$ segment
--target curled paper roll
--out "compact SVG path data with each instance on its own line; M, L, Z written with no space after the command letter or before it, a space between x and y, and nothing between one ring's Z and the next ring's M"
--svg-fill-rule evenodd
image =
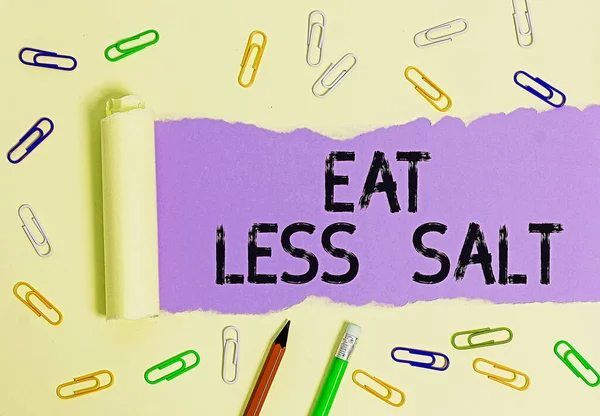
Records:
M136 96L127 96L122 98L109 100L106 105L106 117L101 122L102 170L103 183L104 245L106 301L107 319L138 319L159 314L158 252L155 150L153 113Z

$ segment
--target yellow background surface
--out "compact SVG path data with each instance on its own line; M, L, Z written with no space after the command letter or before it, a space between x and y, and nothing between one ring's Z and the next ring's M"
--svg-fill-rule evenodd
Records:
M493 305L476 301L455 300L413 304L402 308L334 306L324 299L311 299L286 311L260 316L230 316L198 312L170 315L134 322L105 320L99 125L106 99L128 93L138 94L160 118L207 117L255 124L269 129L288 130L303 126L339 138L424 117L436 121L441 117L402 76L405 66L416 65L454 99L450 114L468 121L489 113L511 111L520 107L550 108L512 83L513 73L521 68L566 92L569 105L581 107L599 103L598 15L600 3L589 0L529 0L537 42L532 49L521 49L516 42L510 0L444 0L347 2L342 0L290 2L272 0L250 1L78 1L0 0L0 144L7 152L39 117L50 117L56 125L53 134L18 166L0 160L0 416L62 415L236 415L241 412L267 348L287 317L292 320L288 349L261 415L307 415L345 320L359 325L364 329L331 415L538 414L554 415L599 408L600 394L576 378L554 355L551 348L558 339L567 339L594 365L600 366L599 341L592 319L600 313L600 304ZM505 346L469 351L455 351L448 342L452 332L489 326L508 326L516 333L513 341ZM197 368L169 382L149 386L142 377L147 368L187 349L196 349L203 359ZM36 316L12 295L12 286L23 279L33 285L64 313L64 322L55 328ZM486 379L471 369L472 359L481 356L528 373L533 384L521 393ZM452 362L447 372L434 372L393 363L388 354L397 345L447 352ZM57 385L99 369L110 369L117 379L110 389L67 401L56 398ZM353 385L349 373L359 367L405 391L407 402L401 409L393 408ZM267 34L268 42L254 86L243 90L236 81L249 32L259 29ZM358 66L328 98L316 99L310 87L328 65L350 51L359 57ZM38 258L23 232L16 209L25 202L33 206L56 250L50 258ZM449 44L418 50L411 41L415 32L461 17L469 21L470 31ZM16 57L23 46L74 55L80 65L71 73L23 66ZM236 324L241 334L240 379L232 387L221 381L222 328ZM305 63L308 13L319 8L328 16L324 63L317 69ZM152 28L162 34L158 44L114 64L103 58L104 48L118 40Z

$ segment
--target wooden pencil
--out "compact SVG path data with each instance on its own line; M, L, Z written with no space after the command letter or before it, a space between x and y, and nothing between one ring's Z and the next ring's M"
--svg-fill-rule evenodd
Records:
M255 385L245 410L242 416L258 416L261 410L272 383L276 374L286 349L290 323L289 319L286 324L274 341Z

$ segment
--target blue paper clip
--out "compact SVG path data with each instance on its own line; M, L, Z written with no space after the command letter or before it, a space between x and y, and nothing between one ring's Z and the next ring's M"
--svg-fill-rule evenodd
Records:
M54 128L54 124L49 118L43 117L38 120L36 124L34 124L32 128L27 131L24 136L20 139L18 143L10 149L7 155L9 162L16 164L23 160L26 156L30 153L44 140L51 134ZM11 156L17 149L35 133L39 133L39 137L33 141L33 143L27 147L24 154L16 160L12 159ZM38 126L45 121L49 122L50 128L46 133Z
M439 371L445 371L449 367L450 361L448 357L444 354L436 352L422 350L409 348L399 347L395 347L391 352L391 356L393 360L399 363L406 363L412 366L428 369ZM424 362L407 360L403 360L395 357L395 351L406 351L412 355L422 356L431 358L431 362ZM436 362L436 356L441 357L445 360L444 366L435 366Z
M22 63L26 65L66 71L71 71L75 69L77 65L77 61L74 57L66 55L60 55L56 53L37 49L29 48L22 48L19 54L19 59ZM54 63L43 63L38 61L39 58L47 58L66 59L72 61L72 67L64 67ZM23 58L24 52L35 52L31 61L27 61Z
M536 77L532 77L531 75L524 71L519 70L515 73L513 78L515 83L519 86L547 103L552 106L557 108L562 107L566 102L566 97L563 93L541 79ZM522 74L547 90L547 95L542 94L530 86L522 84L518 80L519 74ZM559 104L555 104L550 100L554 97L554 92L558 93L562 98L561 102Z

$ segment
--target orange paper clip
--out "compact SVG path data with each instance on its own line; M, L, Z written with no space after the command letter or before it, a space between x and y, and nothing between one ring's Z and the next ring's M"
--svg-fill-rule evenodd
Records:
M13 291L14 295L30 309L39 317L43 317L47 322L54 326L58 325L62 322L63 318L62 313L43 296L39 292L26 282L19 282L14 286ZM47 315L41 312L38 307L33 304L30 299L32 296L36 298L45 306L50 310L56 312L58 319L54 321L50 319ZM23 297L19 295L18 291L21 286L25 286L29 289L25 296Z
M452 101L450 97L426 76L417 68L412 66L408 66L405 70L404 74L406 78L410 82L414 85L416 90L436 109L441 112L445 112L449 110L452 106ZM409 72L413 70L418 73L422 80L426 82L429 87L430 87L438 93L438 96L436 97L432 95L420 86L419 84L409 77ZM436 104L444 98L446 98L447 102L446 106L441 107Z
M257 72L264 50L266 46L267 40L265 33L255 30L250 34L245 51L241 64L241 69L238 78L238 82L242 87L247 88L251 86L254 82ZM253 49L257 49L257 53L252 64L252 73L250 81L244 84L243 79L245 72L247 66ZM252 42L253 37L258 34L263 37L263 41L260 45Z
M387 383L367 373L363 370L355 370L352 375L352 379L354 383L363 389L372 394L383 401L395 407L399 407L403 405L405 401L405 395L403 392ZM385 395L379 392L373 388L364 384L359 383L356 378L357 374L362 374L371 380L375 381L379 386L384 388L386 392ZM391 400L394 392L398 393L400 396L400 402L394 402Z
M114 382L114 374L108 370L101 370L96 372L75 378L72 381L59 385L56 390L58 397L62 399L70 399L105 389L111 386ZM61 394L61 389L73 385L86 383L87 382L94 382L93 386L83 388L78 390L74 390L72 394L64 395ZM103 385L97 376L102 374L107 375L111 379L107 384Z
M529 387L530 383L530 378L525 374L519 371L510 368L500 364L481 358L478 358L473 361L473 369L478 373L485 375L492 380L510 387L520 391L524 391ZM479 362L483 362L490 365L494 368L505 371L512 374L512 377L509 378L498 375L480 370L476 365ZM524 384L521 386L515 385L514 383L520 375L524 380Z

